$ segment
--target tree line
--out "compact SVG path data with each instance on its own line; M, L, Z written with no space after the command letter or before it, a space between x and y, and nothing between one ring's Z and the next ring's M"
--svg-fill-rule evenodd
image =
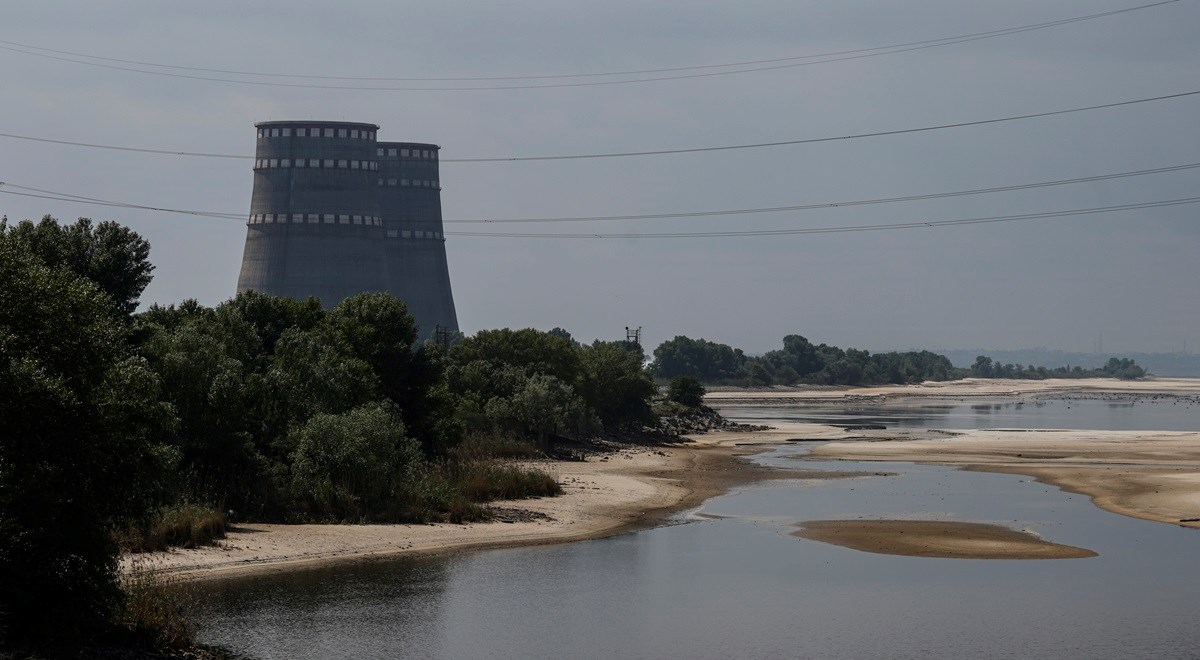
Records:
M1111 357L1103 366L1088 369L1078 365L1049 368L1042 366L1011 364L1003 364L987 356L979 355L969 370L969 374L976 377L1024 379L1069 378L1116 378L1124 380L1132 380L1144 377L1147 372L1132 359Z
M665 341L654 350L651 371L659 380L691 375L704 383L746 386L797 385L857 385L912 384L928 381L944 381L972 377L1030 379L1061 378L1108 378L1134 379L1146 376L1145 370L1129 358L1112 358L1102 367L1087 369L1079 366L1054 368L1001 364L985 356L979 356L970 368L955 368L946 356L927 351L915 351L875 353L853 348L844 349L826 344L815 345L801 335L789 335L783 338L783 347L758 356L747 356L742 350L721 343L681 336Z
M960 375L946 357L925 351L874 353L853 348L845 349L825 344L815 345L801 335L789 335L783 338L783 348L770 351L761 356L747 356L739 349L707 340L678 336L659 345L653 352L654 360L651 368L655 376L664 379L685 375L695 376L705 383L756 386L809 384L818 385L857 385L918 383L928 380L948 380Z

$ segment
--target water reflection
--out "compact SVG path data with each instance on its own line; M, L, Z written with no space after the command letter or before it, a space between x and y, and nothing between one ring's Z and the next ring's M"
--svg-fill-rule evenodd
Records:
M490 551L445 560L396 562L259 578L216 587L204 638L264 658L323 657L749 657L1070 656L1187 655L1200 643L1192 618L1200 603L1194 586L1200 573L1192 560L1200 533L1101 512L1083 499L1017 476L967 473L936 466L831 462L811 465L818 469L886 469L898 475L830 481L767 482L709 501L700 511L720 519L691 516L685 524L574 545ZM787 536L797 520L860 517L942 518L997 522L1033 529L1051 540L1097 550L1101 557L1081 560L1031 561L941 560L875 555ZM796 465L787 455L804 449L790 444L763 458L768 463Z
M757 458L770 465L897 474L827 481L767 481L708 501L679 524L601 540L549 547L496 550L437 560L407 560L201 585L211 595L201 639L262 658L412 657L416 658L687 657L1188 657L1199 647L1200 569L1194 560L1200 532L1115 515L1093 507L1085 497L1065 493L1022 476L962 472L937 465L796 461L806 443L789 443ZM1097 558L1047 561L932 559L877 555L790 537L796 521L857 517L925 518L990 522L1030 529L1052 541L1095 550ZM966 403L912 408L831 408L818 412L844 420L952 428L982 417L996 426L1022 428L1083 415L1063 427L1127 428L1094 422L1131 414L1129 409L1112 410L1105 402L1047 401L974 410ZM776 408L765 414L805 416L810 412Z
M443 561L429 562L399 560L385 563L252 577L200 585L205 604L204 629L218 633L222 644L255 657L298 658L429 656L437 652L442 631L444 594L451 564Z
M908 429L942 428L947 429L986 429L991 428L1044 429L1169 430L1187 431L1200 429L1200 403L1184 397L1146 397L1135 401L1111 401L1104 398L1030 398L1026 400L1001 399L985 402L975 400L932 404L898 401L869 404L811 403L801 406L718 404L718 409L728 417L755 423L774 420L847 426L882 424L889 428Z

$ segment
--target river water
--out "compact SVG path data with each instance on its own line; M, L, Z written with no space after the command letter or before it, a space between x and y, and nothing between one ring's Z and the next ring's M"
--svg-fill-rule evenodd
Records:
M412 559L201 584L206 599L201 639L259 658L496 658L1053 657L1059 658L1196 657L1200 654L1200 561L1200 531L1103 512L1082 498L1016 475L985 474L903 463L798 462L788 457L807 452L806 443L792 443L754 458L776 466L896 473L850 479L769 481L716 497L664 527L598 540L556 546L494 550L443 559ZM1035 531L1049 540L1095 550L1099 557L1067 560L976 560L914 558L872 554L792 537L797 521L859 517L963 520L997 523ZM735 419L794 419L809 414L832 415L838 423L878 423L915 428L995 427L1014 428L1120 428L1105 401L1048 401L988 410L986 419L975 401L936 410L760 408L724 410ZM1139 428L1198 428L1195 404L1188 414L1142 415Z

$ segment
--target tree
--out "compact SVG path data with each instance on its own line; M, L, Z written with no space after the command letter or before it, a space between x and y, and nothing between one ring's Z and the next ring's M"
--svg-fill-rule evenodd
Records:
M447 359L446 378L449 390L457 400L458 418L476 431L504 430L535 438L544 445L547 435L560 434L579 435L596 418L578 393L585 383L585 371L577 344L559 333L551 333L530 329L516 330L502 329L481 331L451 347ZM556 421L546 418L555 414L561 415ZM585 417L589 424L579 424Z
M818 353L815 346L804 337L799 335L788 335L783 338L783 354L787 356L786 362L798 375L802 376L822 370L825 366Z
M567 385L574 386L582 382L583 372L579 355L570 339L554 334L533 329L512 330L502 329L480 331L476 335L466 338L452 347L449 354L450 364L459 366L479 360L490 361L499 365L508 365L520 369L527 375L544 374L553 376Z
M553 327L548 333L548 334L566 339L570 341L575 342L570 332L563 328L559 327Z
M407 436L399 411L392 404L375 402L338 415L318 414L293 431L295 450L292 485L295 494L310 513L320 519L359 522L392 504L403 482L411 479L422 460L419 443Z
M669 400L691 407L697 407L702 405L704 396L707 392L698 378L691 376L677 376L670 381L667 393Z
M263 349L267 352L273 352L276 343L285 331L292 328L303 330L312 330L325 318L325 313L317 299L313 297L300 301L290 298L273 296L255 291L240 292L231 300L221 306L237 312L240 317L253 325L263 344Z
M971 368L972 375L983 377L990 377L993 373L993 362L992 358L986 356L980 355L976 359Z
M135 232L112 221L106 221L94 226L89 218L81 218L73 225L63 226L48 214L38 223L23 221L14 227L0 224L0 232L5 233L8 240L21 242L51 268L63 267L91 281L105 294L109 296L116 310L123 315L130 315L135 311L141 294L152 278L153 267L148 260L150 245Z
M417 345L417 328L415 320L403 302L385 293L362 293L345 299L328 313L325 324L344 340L351 354L369 365L379 380L381 393L397 406L410 433L420 439L427 454L432 456L439 454L458 440L459 430L451 422L454 401L444 386L444 362L437 348L429 344Z
M509 398L495 398L488 402L485 409L488 416L505 430L512 430L535 438L539 447L546 448L549 443L549 437L557 435L578 439L596 431L600 426L599 421L583 400L565 383L553 376L545 374L535 374L527 379Z
M670 378L680 375L693 375L705 382L735 379L741 376L746 359L742 351L726 345L702 339L694 339L684 336L678 336L661 344L654 350L654 360L651 368L655 376L662 378Z
M615 432L651 423L653 416L649 401L657 393L653 381L643 366L640 352L631 351L626 342L606 342L596 341L590 346L580 347L580 357L585 374L581 392L585 401L595 411L605 428Z
M268 391L265 401L272 407L266 414L265 424L271 438L285 436L291 424L302 423L317 414L339 414L378 399L380 390L379 378L367 362L354 357L344 341L321 328L307 331L292 327L281 335L265 375ZM285 453L290 453L291 446L288 442Z
M51 267L27 239L0 235L0 403L0 595L0 630L33 639L66 639L94 632L110 620L123 598L116 582L117 549L112 531L144 520L166 497L169 474L177 455L160 442L174 422L170 407L158 401L158 379L127 343L128 324L102 289L59 260Z
M1128 358L1114 358L1109 359L1105 366L1101 367L1101 371L1110 376L1126 380L1130 380L1144 377L1147 372L1133 360Z
M263 435L263 412L272 408L262 373L266 363L256 329L227 306L216 310L185 304L180 308L156 308L139 315L134 326L145 336L140 350L162 382L162 397L172 405L180 421L171 443L182 452L182 469L188 496L242 512L260 511L262 501L269 498L264 451L271 443Z

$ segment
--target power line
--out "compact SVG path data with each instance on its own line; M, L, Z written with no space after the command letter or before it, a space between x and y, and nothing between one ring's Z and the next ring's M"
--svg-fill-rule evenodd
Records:
M719 210L707 210L656 214L490 219L445 220L443 224L488 224L576 222L707 217L729 215L742 215L881 204L946 198L1051 187L1183 171L1200 168L1200 162L1163 167L1048 181L935 193L786 206ZM178 209L109 200L38 188L0 181L0 193L85 204L175 213L226 219L244 220L247 214L211 211ZM4 188L26 191L22 193Z
M7 182L0 181L0 193L18 196L76 203L82 204L163 212L215 218L244 220L247 214L243 213L238 214L191 210L152 206L122 202L118 202L23 186ZM9 188L23 190L29 192L19 192Z
M453 158L440 158L439 163L475 163L589 159L652 156L763 148L881 137L1017 121L1127 106L1194 96L1200 94L1199 90L1082 107L996 118L838 136L799 139L768 142L657 150L535 156ZM164 155L252 160L255 156L135 147L70 141L8 133L0 133L0 137L71 146Z
M936 221L919 221L889 224L773 230L755 230L711 232L633 233L588 234L572 233L504 233L482 232L444 232L448 236L503 238L597 239L656 239L679 238L716 238L795 235L897 230L946 227L1034 220L1134 210L1200 203L1200 197L1184 198L1104 207L1012 215Z
M220 82L328 89L349 89L379 91L436 91L539 88L638 83L718 75L728 75L833 62L905 52L1038 30L1127 13L1174 3L1179 0L1164 1L1110 11L982 32L866 48L836 51L797 56L702 65L617 71L546 75L441 77L377 77L320 75L251 71L185 66L116 58L42 47L18 42L0 40L0 49L74 63L140 73ZM212 73L254 77L285 78L307 80L335 80L389 82L464 82L552 80L672 73L740 67L759 67L701 74L586 83L422 88L336 86L237 80L137 69L78 60L71 57L130 65L199 73ZM784 62L792 63L778 66L762 66ZM818 60L804 62L798 60Z
M947 220L915 221L902 223L768 230L749 230L706 232L632 233L560 233L474 232L446 231L444 235L483 238L611 239L717 238L841 233L947 227L1035 220L1194 204L1200 202L1200 197L1184 198L1101 207L1011 215ZM0 182L0 193L51 200L167 212L227 219L243 219L244 215L173 209L115 202L102 201L80 196L25 193L5 189L16 185Z
M1188 170L1200 167L1200 162L1166 167L1066 179L937 193L787 206L649 214L598 216L544 217L488 219L446 220L444 224L493 224L582 222L663 219L768 213L879 204L936 199L1068 185Z
M0 137L44 143L90 148L131 152L167 155L214 158L252 160L256 157L243 155L172 150L111 145L52 139L48 138L5 133L0 133Z
M441 159L441 162L499 162L588 159L649 156L749 149L807 144L888 136L1015 121L1124 106L1191 96L1200 94L1199 90L1168 95L1076 108L997 118L902 129L839 136L720 146L638 151L562 155L507 157Z

